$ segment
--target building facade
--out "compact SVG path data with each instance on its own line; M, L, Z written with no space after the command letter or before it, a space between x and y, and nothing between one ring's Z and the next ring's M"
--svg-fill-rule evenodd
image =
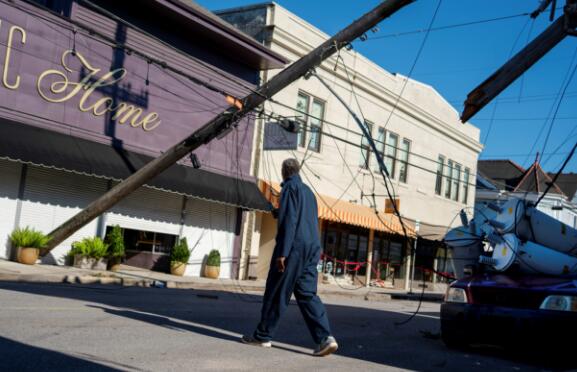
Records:
M422 256L432 260L444 231L455 224L454 218L462 208L473 208L477 158L482 147L479 141L479 130L469 123L461 124L457 112L431 87L398 74L391 74L358 53L344 49L317 67L316 73L338 93L365 123L385 161L391 180L393 198L388 196L374 155L359 127L347 110L315 76L297 81L279 93L263 106L264 118L256 122L253 174L263 181L269 196L278 193L281 162L288 157L295 157L303 162L302 173L304 181L317 193L325 257L324 270L337 276L347 275L367 282L367 274L403 287L410 264L407 253L413 243L407 244L398 220L391 212L392 202L398 206L411 239L418 224L420 241L438 242ZM326 40L329 36L274 2L246 7L217 11L218 15L290 61L295 61ZM275 222L269 214L255 213L247 219L241 267L246 277L265 278L274 245ZM295 150L269 150L262 146L267 143L267 128L276 117L295 118L302 124ZM276 72L268 71L261 73L262 82L268 80ZM420 262L417 249L417 265L429 266L433 263Z
M228 106L226 96L242 97L256 86L260 69L281 68L285 60L195 4L174 0L148 0L138 2L139 13L133 11L134 3L103 0L87 2L63 1L14 1L0 4L0 77L0 210L0 258L9 258L14 254L7 237L14 228L28 226L48 233L149 161L186 137ZM222 257L221 277L237 277L243 221L247 210L269 210L268 204L259 191L250 171L254 125L251 119L245 119L227 136L200 148L195 153L201 168L191 166L191 158L183 159L67 239L43 258L44 262L62 264L73 242L88 236L104 236L113 225L120 225L123 231L127 252L126 264L164 271L168 270L168 254L178 238L186 237L193 252L185 275L199 275L206 255L211 249L218 249Z

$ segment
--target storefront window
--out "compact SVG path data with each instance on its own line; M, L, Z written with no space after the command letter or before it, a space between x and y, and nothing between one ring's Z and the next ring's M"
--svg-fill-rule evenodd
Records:
M171 249L175 244L178 237L175 235L166 234L154 232L129 229L123 229L122 228L126 251L130 252L147 252L155 254L164 255L170 254ZM109 225L107 228L107 234L113 228Z

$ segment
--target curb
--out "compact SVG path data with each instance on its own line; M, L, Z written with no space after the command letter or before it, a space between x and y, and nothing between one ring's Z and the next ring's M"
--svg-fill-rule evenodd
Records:
M224 291L233 293L246 292L255 292L261 294L264 292L264 287L252 285L235 285L219 283L199 283L175 281L166 281L150 279L138 279L112 275L103 276L89 275L28 275L0 273L0 281L5 281L25 283L34 283L38 284L45 283L58 283L92 285L96 284L105 285L114 285L128 287L134 287L182 289ZM387 302L393 300L406 300L419 301L421 294L373 292L369 289L364 288L345 292L328 289L319 288L318 293L321 296L335 296L377 302ZM426 293L422 300L426 302L442 302L443 298L443 294L436 294Z
M398 300L404 300L417 301L421 300L421 294L415 293L411 294L407 293L408 294L391 294L391 299ZM433 294L429 293L428 295L427 293L422 296L422 301L427 302L443 302L444 298L444 294Z

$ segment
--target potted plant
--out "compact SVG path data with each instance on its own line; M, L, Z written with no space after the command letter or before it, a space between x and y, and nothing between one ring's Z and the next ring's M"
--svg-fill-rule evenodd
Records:
M186 264L188 263L191 253L188 247L186 238L183 238L172 248L170 258L170 268L171 274L179 276L183 276L186 268Z
M69 254L74 256L74 266L79 268L88 269L93 269L106 270L107 261L106 258L108 251L108 244L98 237L88 237L72 244L72 248Z
M121 229L119 225L115 225L106 237L106 241L109 245L108 252L108 256L109 270L114 271L118 271L120 267L121 260L125 255L125 250L124 241Z
M205 271L205 277L215 279L219 278L220 273L220 269L221 257L219 251L214 249L209 252L209 254L207 258L204 273Z
M17 260L19 263L31 265L35 264L38 258L40 249L45 247L50 240L50 237L41 232L26 226L25 228L17 228L11 233L10 238L12 245L18 249L17 256Z

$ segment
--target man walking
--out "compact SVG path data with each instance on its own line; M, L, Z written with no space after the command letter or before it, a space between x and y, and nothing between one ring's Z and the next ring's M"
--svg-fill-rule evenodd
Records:
M312 354L316 356L324 356L335 352L338 347L336 340L331 336L329 323L325 308L317 294L317 265L320 259L320 242L318 232L318 211L315 197L310 188L303 183L299 175L299 162L292 158L284 160L282 166L283 183L278 214L278 228L276 243L266 284L260 322L252 336L245 335L240 340L245 343L269 348L280 318L288 306L293 292L303 317L317 347Z

